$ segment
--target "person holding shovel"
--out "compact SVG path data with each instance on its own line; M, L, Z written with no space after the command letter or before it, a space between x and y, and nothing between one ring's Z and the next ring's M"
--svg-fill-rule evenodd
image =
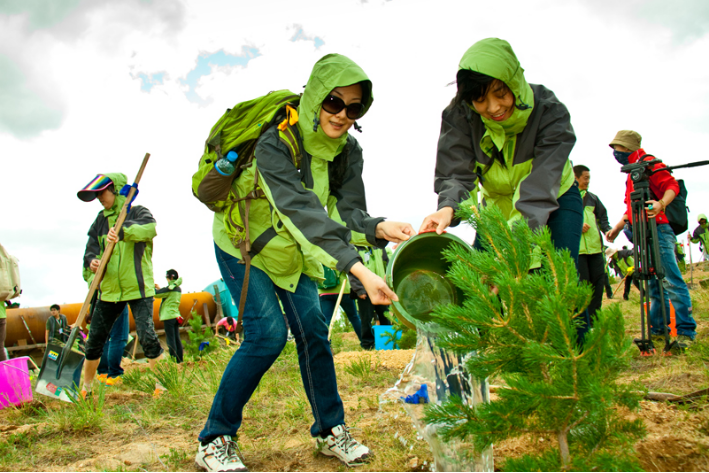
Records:
M243 315L244 340L226 368L203 430L199 435L200 446L195 460L198 467L210 471L246 471L237 451L235 437L242 423L244 408L262 378L286 346L289 326L295 338L302 380L315 419L310 431L321 454L335 457L347 465L361 464L371 456L370 450L352 437L345 423L344 406L338 392L333 356L328 338L328 326L318 297L317 284L310 278L323 279L322 265L355 275L363 284L373 303L386 305L397 299L384 280L365 267L351 242L353 231L365 236L371 246L384 247L388 241L401 242L416 234L410 224L388 221L368 216L362 174L363 166L362 149L348 130L365 114L372 104L372 84L362 69L349 58L331 53L316 62L299 103L296 122L288 121L298 128L297 146L303 157L297 167L289 149L281 137L281 125L271 127L261 135L255 147L253 164L240 173L221 177L215 168L210 171L211 192L196 196L204 202L210 201L207 195L221 195L223 189L231 189L243 196L252 190L257 179L261 197L252 199L249 213L250 239L263 245L252 259ZM224 281L232 294L240 294L246 271L242 255L227 233L224 212L216 212L214 218L213 233L217 261ZM283 304L285 319L279 305L279 298Z
M155 366L163 351L154 327L153 318L153 297L155 293L152 263L153 239L156 235L156 222L149 210L143 206L133 205L127 215L120 232L115 232L114 227L126 198L120 192L127 183L127 177L120 173L108 174L99 174L77 193L79 199L88 203L97 198L103 207L90 228L84 258L83 278L88 282L99 267L102 256L108 242L116 243L100 286L100 295L94 307L86 349L86 360L84 370L84 386L82 396L90 395L97 367L105 344L117 319L128 303L135 319L138 338L151 368Z

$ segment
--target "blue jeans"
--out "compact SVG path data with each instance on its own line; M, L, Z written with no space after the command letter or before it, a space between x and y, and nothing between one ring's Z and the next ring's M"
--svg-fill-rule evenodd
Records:
M328 339L328 327L321 309L316 284L306 275L301 275L294 294L276 286L264 271L251 265L248 292L243 315L244 340L229 362L223 375L204 428L199 435L199 441L210 441L220 435L235 436L243 420L243 409L266 372L277 359L287 342L288 327L277 299L282 301L288 324L295 339L300 367L301 376L314 418L310 433L314 436L344 423L344 407L338 392L333 357ZM246 267L238 259L222 251L215 245L216 255L221 274L231 294L240 295Z
M340 306L344 311L354 330L359 340L361 340L362 336L361 321L356 308L354 300L350 296L349 294L343 294ZM321 309L325 317L328 327L331 322L337 300L339 294L322 294L320 297L320 301Z
M121 366L122 357L129 333L129 317L128 306L126 305L121 314L116 320L110 333L110 338L104 346L102 355L97 370L99 374L106 374L110 377L122 376L124 372Z
M692 307L690 294L679 270L674 253L676 238L669 224L657 225L660 254L660 259L664 269L665 277L663 286L665 307L668 321L670 316L669 301L671 300L675 310L677 334L687 336L694 339L696 335L696 323L692 316ZM657 279L650 279L649 284L650 306L650 318L653 334L664 334L662 328L664 323L659 302L659 288Z

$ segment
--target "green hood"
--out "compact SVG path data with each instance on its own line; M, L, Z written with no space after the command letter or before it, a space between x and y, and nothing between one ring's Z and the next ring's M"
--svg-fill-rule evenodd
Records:
M705 219L706 221L707 218L705 214L699 214L697 218L698 223L699 222L703 219Z
M503 122L497 122L481 117L487 131L481 140L481 146L487 140L491 140L500 151L507 138L523 132L534 105L534 93L524 77L524 71L511 47L507 41L496 38L488 38L477 42L466 51L459 64L459 70L466 69L484 74L502 81L508 86L514 95L516 108L511 117ZM489 148L484 146L483 150ZM474 107L470 107L475 111Z
M330 161L341 152L346 143L348 134L346 133L338 139L331 139L325 135L319 123L319 118L322 100L336 87L344 87L365 81L369 90L362 91L369 97L365 106L365 114L373 103L372 84L363 70L355 63L347 57L337 54L328 54L319 60L314 66L298 108L299 120L297 124L302 137L305 150L313 156ZM313 131L314 119L318 119L317 131Z
M179 278L175 280L170 282L167 286L171 289L177 286L181 286L182 282L182 277L177 277Z
M103 175L109 178L113 182L115 190L116 196L114 204L110 209L103 211L104 216L108 217L113 214L118 215L125 201L126 197L119 194L120 190L126 185L128 180L126 175L119 173L105 173Z

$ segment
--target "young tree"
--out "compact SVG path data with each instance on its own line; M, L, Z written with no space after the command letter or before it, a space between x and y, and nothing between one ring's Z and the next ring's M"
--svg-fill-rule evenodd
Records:
M447 250L445 257L453 263L448 277L466 294L462 306L446 305L435 312L434 320L451 330L443 339L441 345L461 354L472 353L464 363L469 374L480 379L494 377L505 386L497 392L497 399L474 410L457 399L442 405L432 405L427 409L426 422L436 424L443 438L472 438L480 451L495 442L529 433L553 436L558 442L556 453L543 452L506 465L506 469L579 469L626 470L640 468L630 453L631 440L642 435L642 423L625 421L616 413L618 405L636 409L640 398L637 386L616 384L617 374L627 363L632 340L625 336L622 314L616 304L597 312L592 331L587 333L582 348L577 345L576 319L591 297L590 287L579 283L574 264L568 252L555 250L547 229L532 233L524 221L510 227L498 208L480 210L468 202L460 205L459 215L476 229L485 251L471 251L459 247ZM542 267L529 272L535 261Z

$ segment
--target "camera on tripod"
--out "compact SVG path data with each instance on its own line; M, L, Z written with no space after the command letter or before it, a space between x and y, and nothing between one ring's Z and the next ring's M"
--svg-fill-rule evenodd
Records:
M648 161L640 161L622 166L621 171L622 172L630 175L631 180L635 183L644 181L648 181L650 177L654 172L650 167L663 162L659 159L655 158ZM668 169L667 167L662 169Z

